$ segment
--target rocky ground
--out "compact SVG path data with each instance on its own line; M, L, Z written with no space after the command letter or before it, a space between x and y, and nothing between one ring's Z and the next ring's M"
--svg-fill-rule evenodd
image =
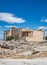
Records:
M31 59L33 60L29 59L0 59L0 65L47 65L47 58L40 58L36 59Z
M11 58L15 59L13 58L18 59L29 59L43 57L47 57L47 41L39 42L40 43L36 42L29 42L21 40L19 41L1 41L0 44L0 58Z

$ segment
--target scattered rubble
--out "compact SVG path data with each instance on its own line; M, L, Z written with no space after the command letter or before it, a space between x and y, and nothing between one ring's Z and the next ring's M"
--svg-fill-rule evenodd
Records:
M40 43L34 42L29 42L25 41L27 42L21 40L19 41L4 41L0 42L0 57L3 57L5 55L10 55L9 58L12 54L13 57L14 53L16 55L20 55L17 57L22 56L27 57L28 56L36 54L36 56L39 52L39 55L45 52L47 52L47 41L43 42L38 42ZM45 56L47 56L46 54Z

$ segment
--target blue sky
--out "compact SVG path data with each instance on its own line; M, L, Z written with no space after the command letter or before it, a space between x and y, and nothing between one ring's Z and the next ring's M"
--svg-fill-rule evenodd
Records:
M21 29L21 27L24 28L37 29L45 29L46 34L47 36L47 0L0 0L0 39L4 38L3 37L3 31L6 30L10 29L12 26L20 27Z

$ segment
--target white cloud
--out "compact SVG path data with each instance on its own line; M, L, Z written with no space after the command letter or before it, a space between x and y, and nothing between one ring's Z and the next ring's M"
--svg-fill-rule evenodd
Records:
M26 21L22 18L20 18L13 15L15 14L7 13L0 13L0 21L4 21L10 23L22 23Z
M46 22L47 24L47 19L46 18L39 20L42 22Z
M0 30L0 39L3 39L3 32L4 31Z
M9 26L7 25L3 27L9 28L14 27L18 28L16 27L18 26Z
M39 26L38 29L47 29L47 26Z

